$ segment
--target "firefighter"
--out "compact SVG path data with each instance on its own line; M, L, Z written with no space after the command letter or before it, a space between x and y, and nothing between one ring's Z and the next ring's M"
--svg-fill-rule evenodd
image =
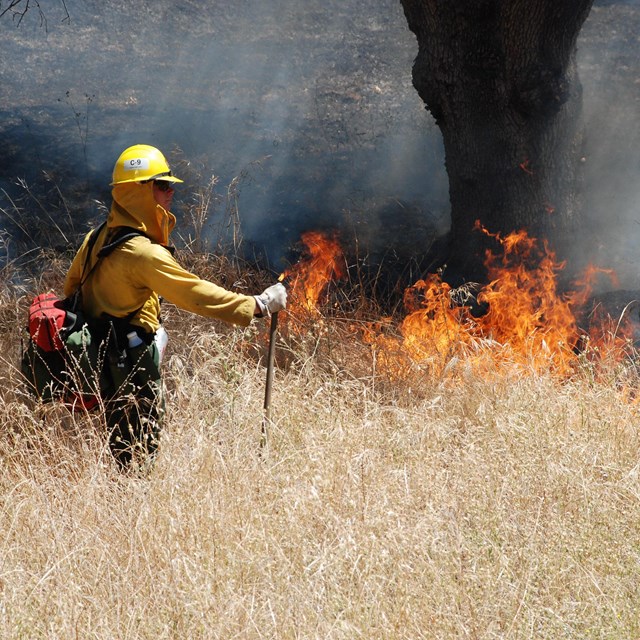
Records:
M115 163L112 182L112 203L106 224L99 231L94 243L90 243L87 234L71 265L64 284L64 295L71 296L80 287L83 311L90 325L98 326L108 341L110 380L109 390L103 394L111 450L120 468L129 468L134 459L143 463L152 458L157 449L164 409L163 387L159 367L166 334L161 324L160 303L161 297L187 311L242 326L248 326L253 318L267 316L286 308L286 288L278 282L256 296L235 293L200 278L182 267L173 256L169 240L177 218L170 212L175 185L183 181L173 175L163 153L152 146L138 144L126 149ZM101 248L109 246L117 235L121 243L104 259L97 258Z

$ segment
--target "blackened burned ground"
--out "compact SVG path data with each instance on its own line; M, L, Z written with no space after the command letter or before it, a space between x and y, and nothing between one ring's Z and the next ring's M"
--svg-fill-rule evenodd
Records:
M338 230L350 264L383 276L374 282L382 297L434 266L448 225L447 185L440 134L411 86L411 65L417 49L397 0L383 0L374 6L363 0L294 2L290 0L228 2L136 3L71 0L66 3L70 19L52 2L45 29L34 11L19 28L3 18L0 45L0 181L11 202L0 191L0 209L15 214L14 203L26 218L26 223L2 215L2 225L23 249L32 245L70 246L92 221L100 217L109 198L108 177L115 155L131 142L146 141L166 149L179 170L189 178L189 184L176 199L185 237L193 190L213 173L220 177L218 192L223 198L231 181L238 176L239 212L245 238L243 249L277 271L296 256L300 234L309 229ZM584 159L588 171L584 237L575 239L581 253L621 272L621 288L632 290L640 270L635 253L640 131L636 123L640 103L639 2L596 2L578 42L589 143ZM226 208L221 204L209 223L211 232L222 224ZM31 193L14 184L16 178L25 178Z

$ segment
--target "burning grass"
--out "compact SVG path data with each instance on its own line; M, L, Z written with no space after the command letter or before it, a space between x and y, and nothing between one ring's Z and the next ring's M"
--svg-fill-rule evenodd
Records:
M526 358L511 346L484 335L458 336L439 351L414 356L407 348L405 327L389 318L344 317L331 292L281 327L268 445L260 455L266 328L232 329L167 308L166 317L171 338L165 370L169 394L169 414L159 458L147 478L120 476L110 458L100 417L66 413L60 406L34 407L16 392L17 328L28 300L4 290L2 323L0 473L3 517L0 526L0 636L7 639L28 637L163 638L269 637L368 638L533 637L539 638L638 637L640 515L637 374L630 352L620 359L609 352L596 359L575 355L571 375L538 364L532 349ZM254 274L222 273L228 266L204 261L212 276L254 284ZM456 329L445 312L445 326Z

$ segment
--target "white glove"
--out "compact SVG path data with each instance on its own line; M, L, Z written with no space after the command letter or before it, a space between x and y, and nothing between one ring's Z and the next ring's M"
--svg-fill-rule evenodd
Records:
M259 295L254 296L260 309L262 315L270 315L286 308L287 296L287 291L283 284L279 282L267 288Z

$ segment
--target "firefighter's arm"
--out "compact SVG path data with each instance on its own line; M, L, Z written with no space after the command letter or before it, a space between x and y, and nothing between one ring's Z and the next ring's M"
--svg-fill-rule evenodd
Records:
M149 243L146 247L142 247L141 255L136 265L137 269L134 277L138 284L149 288L168 301L183 309L203 316L212 317L234 324L248 326L259 307L255 297L230 291L212 282L202 279L182 267L165 248Z

